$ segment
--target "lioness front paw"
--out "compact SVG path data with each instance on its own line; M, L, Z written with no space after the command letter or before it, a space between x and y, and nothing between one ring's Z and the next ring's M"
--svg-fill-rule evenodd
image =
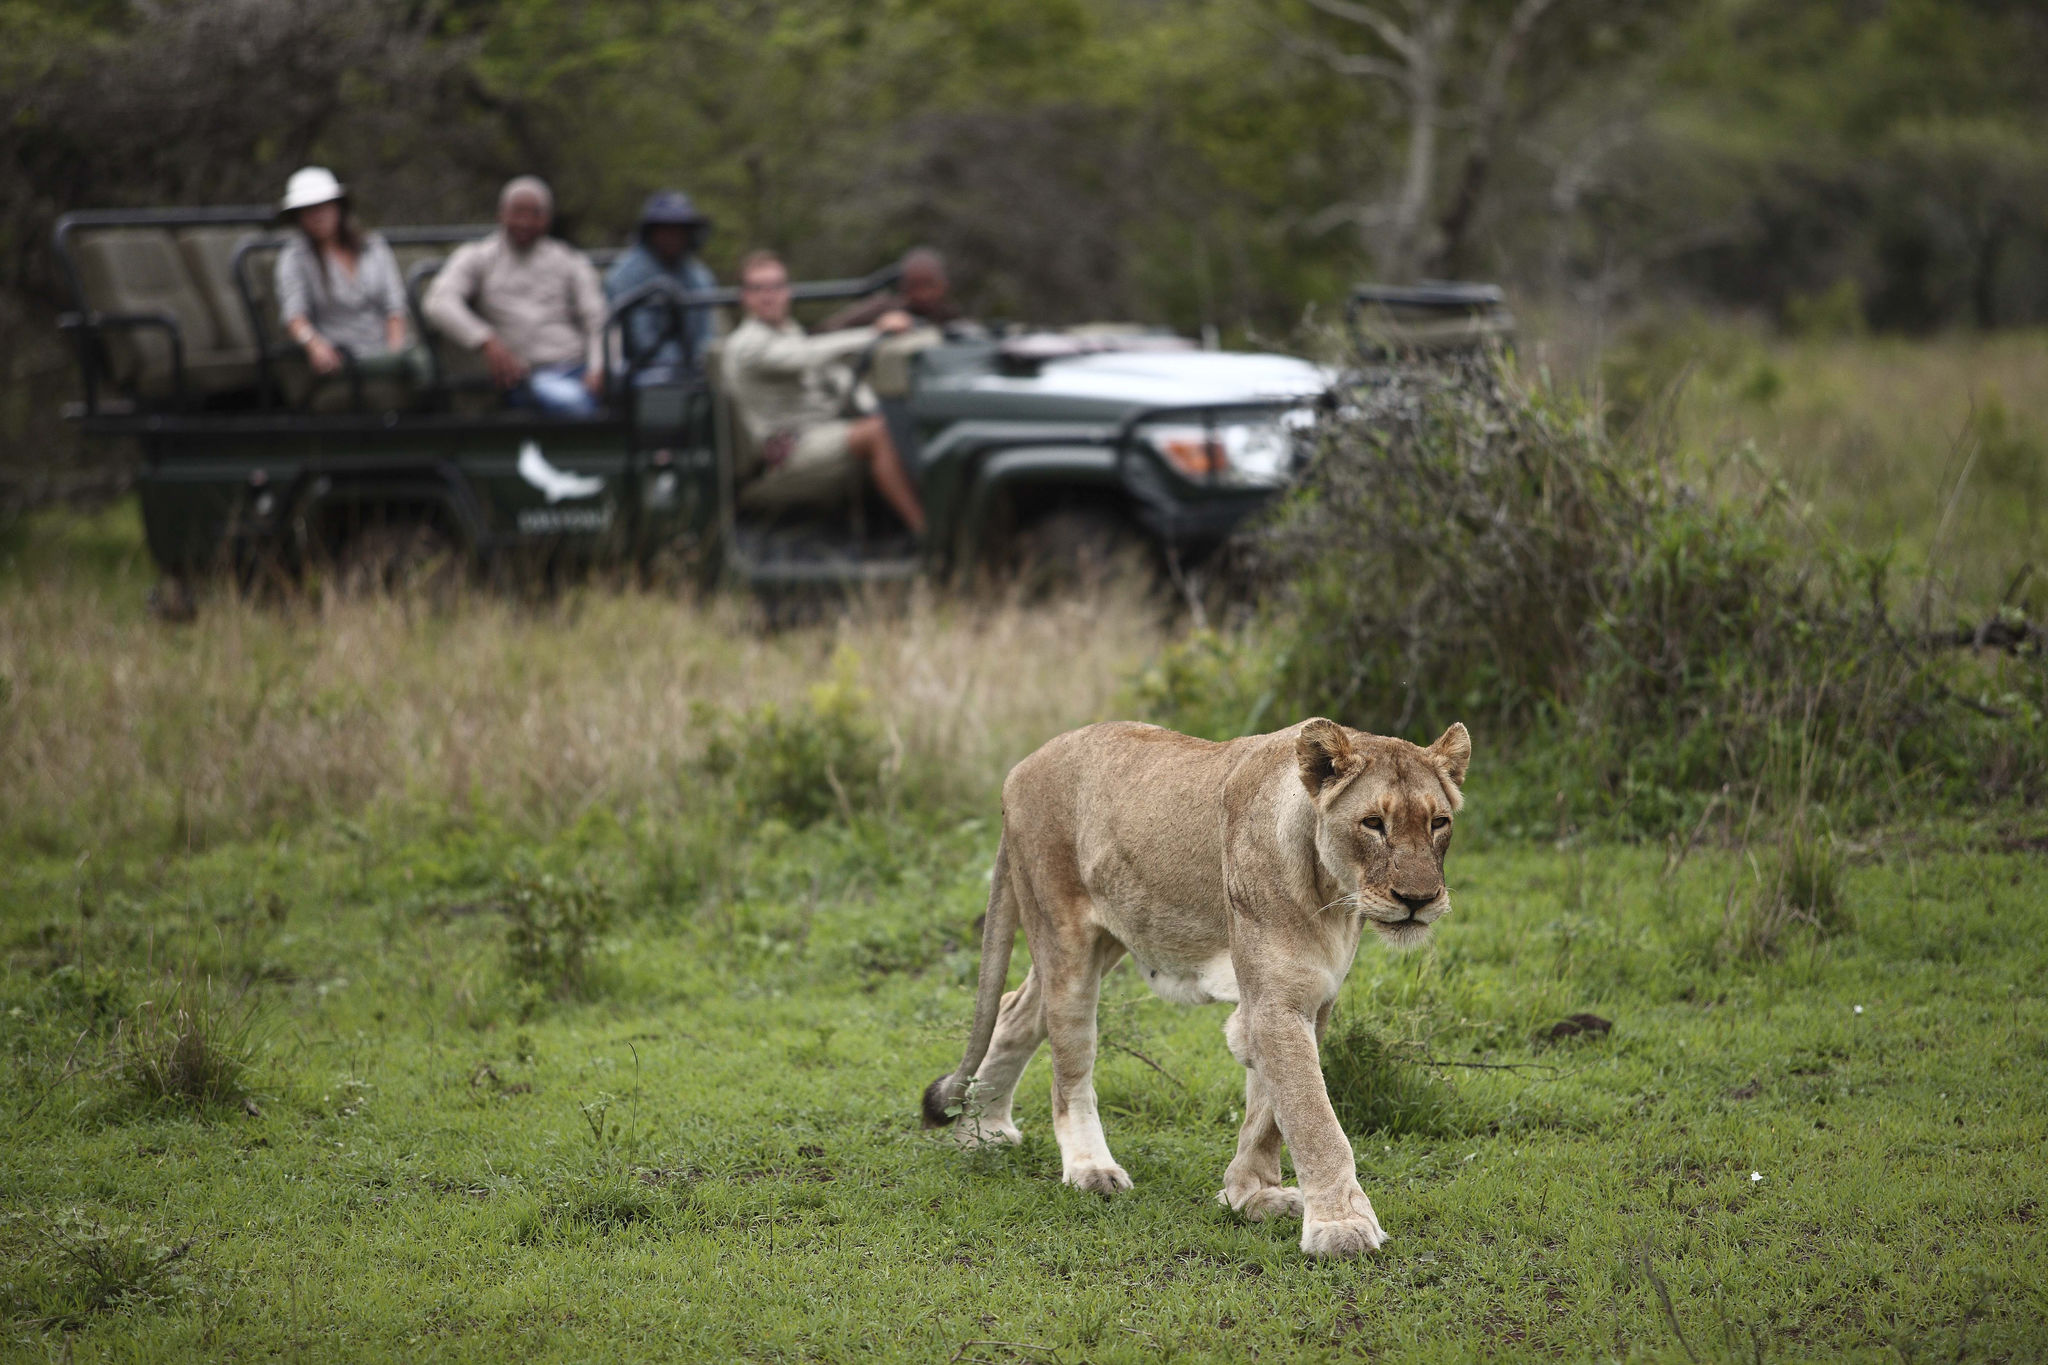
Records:
M1074 1188L1106 1196L1132 1188L1133 1182L1127 1173L1119 1166L1112 1164L1105 1166L1089 1166L1073 1168L1063 1173L1063 1183Z
M1297 1186L1261 1185L1246 1191L1221 1190L1216 1197L1219 1203L1238 1212L1249 1221L1264 1221L1276 1218L1301 1216L1304 1208L1303 1196Z
M1355 1255L1377 1250L1389 1237L1380 1225L1369 1201L1361 1191L1350 1196L1345 1215L1333 1218L1305 1217L1302 1240L1302 1251L1311 1256L1334 1257Z

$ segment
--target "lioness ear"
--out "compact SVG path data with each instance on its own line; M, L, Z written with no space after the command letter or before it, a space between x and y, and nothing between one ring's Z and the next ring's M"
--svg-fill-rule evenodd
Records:
M1315 718L1305 724L1297 738L1297 759L1301 781L1311 796L1319 796L1326 785L1333 781L1356 773L1363 765L1343 728L1329 719Z
M1471 744L1468 730L1460 723L1454 721L1427 751L1438 763L1454 786L1462 787L1468 769L1471 753Z

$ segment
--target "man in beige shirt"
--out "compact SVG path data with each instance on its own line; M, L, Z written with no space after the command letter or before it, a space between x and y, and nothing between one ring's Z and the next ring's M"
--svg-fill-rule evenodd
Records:
M548 235L554 202L548 185L537 177L521 176L507 183L500 194L497 233L454 251L429 288L421 305L430 324L457 345L480 352L508 402L564 416L594 416L602 389L604 295L597 272L580 251Z
M920 500L881 417L841 418L839 398L830 382L832 370L884 336L909 329L913 320L900 310L881 315L874 326L809 336L790 316L792 298L785 266L773 252L755 251L741 264L741 302L747 317L724 342L722 378L738 416L761 455L763 469L742 491L741 500L750 506L767 507L816 503L852 486L864 464L880 492L912 532L922 535L925 522Z

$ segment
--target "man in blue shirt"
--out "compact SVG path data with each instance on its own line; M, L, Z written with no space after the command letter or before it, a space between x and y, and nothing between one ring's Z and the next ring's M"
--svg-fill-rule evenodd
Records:
M685 193L665 189L648 196L640 217L638 242L614 263L604 281L607 300L613 302L653 280L664 277L681 290L714 289L716 280L695 254L711 225ZM628 364L636 367L642 380L672 376L686 368L700 368L706 347L712 339L713 318L710 307L689 308L683 315L682 337L672 334L672 310L657 302L633 310L627 317L624 329Z

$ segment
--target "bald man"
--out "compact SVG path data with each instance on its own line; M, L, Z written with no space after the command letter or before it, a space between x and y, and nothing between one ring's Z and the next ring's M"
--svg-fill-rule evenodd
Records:
M943 257L933 248L916 248L905 255L900 262L897 288L856 303L829 316L818 326L821 332L872 326L885 314L898 311L905 312L918 322L939 327L960 318L960 311L951 298L950 281Z
M511 405L533 407L561 417L595 416L602 387L604 295L596 270L580 251L548 235L553 213L552 192L539 177L523 176L506 183L499 198L497 232L455 250L429 287L421 307L431 325L455 344L479 353Z

